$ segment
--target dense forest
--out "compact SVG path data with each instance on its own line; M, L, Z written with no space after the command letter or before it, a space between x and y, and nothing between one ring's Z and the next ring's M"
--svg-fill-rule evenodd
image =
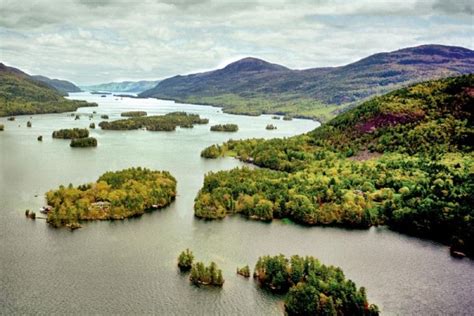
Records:
M142 215L146 210L162 208L170 204L176 196L176 180L171 174L165 171L155 171L140 167L125 169L120 171L104 173L96 182L77 186L61 186L56 190L52 190L46 193L46 198L48 205L52 206L52 210L48 213L47 222L56 227L65 226L74 227L84 220L103 220L122 219Z
M80 107L93 106L97 106L97 104L84 101L72 100L65 99L62 94L45 83L36 80L27 74L17 69L0 64L0 117L4 116L30 114L55 113L74 111Z
M149 131L174 131L177 126L189 127L195 124L207 124L209 119L200 118L200 116L196 114L189 114L185 112L173 112L165 115L153 116L131 117L127 119L122 119L109 122L105 121L98 124L103 130L128 130L145 129Z
M264 256L259 258L255 267L254 276L261 286L273 292L286 293L285 310L288 315L379 315L378 306L368 303L365 288L357 288L354 282L346 279L342 270L336 267L323 265L317 259L310 257L293 256L289 259L282 255L276 256Z
M195 202L195 216L211 219L221 218L234 213L261 220L271 220L275 218L290 218L299 223L311 225L334 225L360 227L382 224L403 232L437 240L450 244L454 250L474 256L474 155L473 151L474 135L472 108L474 96L474 74L417 84L373 99L339 116L307 134L285 139L230 141L222 145L212 145L202 152L203 157L214 158L227 155L264 167L260 169L243 168L207 174Z

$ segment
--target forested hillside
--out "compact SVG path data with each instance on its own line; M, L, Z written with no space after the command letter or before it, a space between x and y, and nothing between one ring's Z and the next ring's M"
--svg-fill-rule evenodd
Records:
M0 63L0 116L4 116L28 114L55 113L74 111L79 107L90 106L98 106L94 103L88 103L84 101L69 100L64 98L62 94L47 84L36 80L27 74L15 68L9 67Z
M285 139L230 141L222 145L207 147L201 155L209 158L230 155L265 168L253 170L245 168L208 174L195 202L195 216L206 218L223 218L228 214L239 213L251 218L266 220L277 218L288 218L306 225L335 225L357 227L385 224L396 230L445 242L453 246L452 250L459 250L474 256L474 152L473 106L474 102L474 75L468 75L417 84L373 99L339 116L307 134Z
M474 73L474 51L465 48L437 45L424 45L369 56L356 62L341 67L315 68L300 70L294 70L255 58L245 58L217 70L183 76L176 76L162 81L154 88L141 93L140 97L153 97L199 104L207 104L223 107L224 111L230 113L257 115L264 113L289 114L295 116L316 118L324 121L372 96L382 94L416 82L465 74Z

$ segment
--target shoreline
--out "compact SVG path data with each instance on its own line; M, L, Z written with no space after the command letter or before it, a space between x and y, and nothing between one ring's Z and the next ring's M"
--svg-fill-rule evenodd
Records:
M122 97L127 97L135 99L153 99L167 101L172 101L178 104L188 104L202 106L210 106L214 108L218 108L222 110L223 113L234 115L252 116L256 117L264 115L277 115L281 116L290 115L294 119L301 119L314 121L322 124L325 120L321 119L321 118L303 115L291 115L291 114L279 111L271 112L263 112L259 114L234 112L225 110L224 106L210 103L203 102L197 103L175 98L165 98L159 97L161 98L149 97L131 96L119 95Z

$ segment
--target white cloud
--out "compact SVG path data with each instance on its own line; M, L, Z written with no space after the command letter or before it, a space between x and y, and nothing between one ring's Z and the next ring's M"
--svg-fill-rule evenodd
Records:
M154 79L222 66L223 62L250 55L295 68L305 68L346 64L376 52L393 50L403 47L432 43L455 45L473 48L472 4L468 1L415 0L397 1L302 0L297 2L289 0L250 0L246 1L226 0L57 0L0 0L0 61L32 73L68 79L81 84L102 82L118 79Z

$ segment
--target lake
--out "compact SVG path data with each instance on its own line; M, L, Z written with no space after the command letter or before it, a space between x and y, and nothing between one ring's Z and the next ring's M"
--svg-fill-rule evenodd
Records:
M193 201L207 172L234 168L245 164L231 158L208 160L200 158L200 151L209 145L235 139L254 137L286 137L310 131L320 124L309 120L278 121L269 116L252 117L226 114L214 107L183 104L160 100L107 97L85 93L72 93L70 98L98 102L99 108L79 108L78 113L87 114L98 111L91 121L86 114L77 121L69 113L26 116L18 116L14 123L0 117L0 124L5 124L5 131L0 133L0 314L65 313L195 315L282 315L281 299L258 288L252 280L236 275L236 267L248 264L252 268L261 254L314 255L324 263L340 266L348 278L367 288L369 301L378 305L384 314L413 315L474 314L474 260L451 258L447 246L393 232L384 227L361 230L301 226L276 220L269 224L234 217L212 222L195 219L193 215ZM176 201L167 208L124 221L86 223L83 228L75 231L50 228L43 219L34 221L24 218L25 209L38 210L44 203L44 193L63 184L81 184L94 181L105 171L122 169L137 166L170 171L178 180L178 195ZM50 138L54 129L89 126L91 122L100 123L100 114L108 114L111 120L119 118L122 111L145 110L149 115L180 111L198 114L210 120L209 124L168 132L90 130L99 143L98 148L69 148L69 141ZM176 264L179 253L186 248L192 249L197 260L215 261L222 270L226 281L222 289L197 288L190 285L187 275L179 273ZM210 125L232 123L240 125L237 133L209 132ZM277 125L277 130L265 130L267 124ZM33 124L30 129L25 126L29 119ZM38 135L43 135L43 142L36 141Z

